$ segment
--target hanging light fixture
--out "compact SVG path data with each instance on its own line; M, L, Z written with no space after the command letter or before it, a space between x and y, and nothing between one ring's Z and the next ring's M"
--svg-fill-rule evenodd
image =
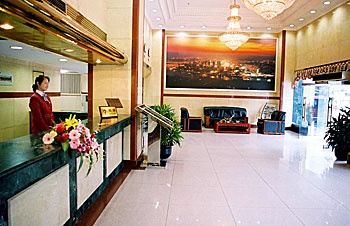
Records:
M220 33L218 37L221 42L222 42L231 49L234 50L236 49L244 43L249 39L249 33L243 32L242 31L240 24L241 18L238 14L238 10L240 6L236 4L236 0L233 0L232 4L230 6L230 11L231 13L227 20L229 23L226 32Z
M250 9L254 11L259 15L260 15L267 20L270 20L275 17L293 4L295 0L242 0L245 5Z

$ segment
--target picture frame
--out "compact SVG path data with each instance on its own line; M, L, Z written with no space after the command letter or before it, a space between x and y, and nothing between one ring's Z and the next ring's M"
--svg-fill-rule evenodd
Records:
M252 37L240 47L233 51L221 42L217 37L211 36L204 37L200 36L190 36L182 37L174 35L166 35L166 61L164 79L164 88L168 90L195 90L236 91L253 91L276 92L276 66L278 38L264 38Z
M117 108L123 108L123 106L119 98L105 98L106 102L107 102L108 106L113 106Z
M13 74L10 72L0 72L0 85L3 86L12 86L13 84Z
M99 106L99 110L101 119L110 118L116 118L118 117L117 108L113 106Z

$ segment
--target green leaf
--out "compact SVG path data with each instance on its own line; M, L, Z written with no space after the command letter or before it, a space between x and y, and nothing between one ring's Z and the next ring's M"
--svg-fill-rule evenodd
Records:
M82 152L80 155L80 161L78 169L78 173L79 172L83 164L84 160L84 155Z
M66 152L68 150L69 146L68 138L65 142L61 143L62 147L62 149Z
M90 161L88 169L86 176L86 178L89 174L91 170L94 163L93 160L93 155L90 155L90 157L89 155Z

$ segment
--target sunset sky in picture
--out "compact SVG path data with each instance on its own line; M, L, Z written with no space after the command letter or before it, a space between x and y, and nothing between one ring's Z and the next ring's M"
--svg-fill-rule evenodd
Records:
M260 57L264 57L271 58L275 57L276 53L276 39L270 38L265 39L259 38L251 38L245 43L237 49L233 51L225 45L216 37L191 37L167 36L167 52L170 57L176 56L177 57L198 57L219 56L224 57L228 55L236 55L242 57L247 57L245 56L254 57L252 56Z

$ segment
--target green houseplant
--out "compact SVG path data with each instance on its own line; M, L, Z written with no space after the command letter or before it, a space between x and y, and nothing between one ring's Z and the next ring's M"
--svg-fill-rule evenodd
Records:
M346 160L348 152L350 152L350 107L340 108L340 112L337 117L333 117L328 129L325 134L324 140L325 139L327 143L327 144L331 146L337 158L337 160Z
M176 118L174 109L168 104L165 104L161 105L157 105L153 106L153 109L162 115L166 117L172 121L172 125L173 125L172 129L167 128L163 127L161 129L161 136L160 140L161 146L161 161L166 162L167 158L171 155L172 151L172 147L175 145L180 145L183 139L181 127L179 122Z

